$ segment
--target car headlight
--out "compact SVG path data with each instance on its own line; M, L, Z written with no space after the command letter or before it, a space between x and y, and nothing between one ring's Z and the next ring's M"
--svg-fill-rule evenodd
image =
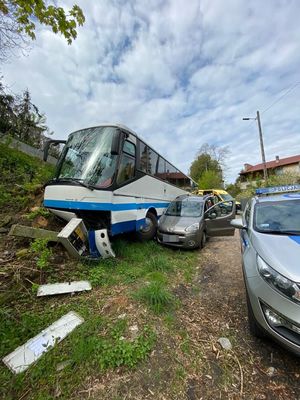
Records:
M186 232L196 232L199 228L199 223L195 223L186 228L185 229Z
M275 289L283 294L295 302L300 303L300 285L292 281L280 274L269 266L269 265L265 263L261 257L257 255L257 260L258 270L263 279L271 285Z

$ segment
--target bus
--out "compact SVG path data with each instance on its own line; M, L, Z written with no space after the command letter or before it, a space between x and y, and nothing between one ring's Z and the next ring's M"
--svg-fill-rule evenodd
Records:
M106 229L110 236L134 231L141 240L151 239L155 236L158 219L171 201L176 197L192 190L195 186L195 182L176 168L129 128L118 124L102 124L98 126L79 130L70 134L67 141L49 140L45 148L45 157L46 161L49 148L52 143L65 143L58 162L54 178L46 184L44 198L44 206L58 216L68 221L74 217L82 218L88 229Z

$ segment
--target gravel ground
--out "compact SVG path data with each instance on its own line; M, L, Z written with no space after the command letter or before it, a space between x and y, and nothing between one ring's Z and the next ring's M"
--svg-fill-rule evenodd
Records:
M203 328L203 338L215 342L218 336L223 332L228 335L232 343L232 356L238 367L235 372L229 367L229 376L227 382L223 387L217 384L220 373L220 363L224 374L224 362L219 362L218 357L212 357L209 347L206 355L212 365L211 369L212 383L210 387L206 385L208 391L198 390L197 398L234 398L257 399L300 399L300 359L289 353L271 340L261 340L251 337L248 328L246 300L241 264L239 236L237 231L234 237L220 238L212 238L202 252L203 258L201 272L199 278L200 292L202 311L205 315L208 322ZM231 387L239 386L239 394L230 389L230 375L240 375L236 382L232 381Z

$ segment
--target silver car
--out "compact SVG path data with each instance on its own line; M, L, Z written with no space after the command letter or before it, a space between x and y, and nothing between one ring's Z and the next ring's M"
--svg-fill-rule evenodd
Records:
M249 201L243 214L242 220L237 219L232 221L233 226L240 229L243 272L245 281L250 332L258 337L270 336L295 353L300 356L300 184L289 187L265 188L258 191L259 196L255 197ZM290 189L298 191L284 193L280 192Z
M220 202L214 205L212 196L206 196L202 197L193 195L184 195L178 197L170 203L167 209L158 222L157 238L160 243L173 246L191 249L204 246L208 237L213 236L230 236L234 235L234 229L229 222L235 217L235 205L234 201Z

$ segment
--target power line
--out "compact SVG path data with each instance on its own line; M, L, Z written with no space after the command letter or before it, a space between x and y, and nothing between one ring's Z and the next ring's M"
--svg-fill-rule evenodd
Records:
M265 113L267 111L282 99L288 94L292 92L300 83L300 82L297 82L291 87L281 96L272 103L265 109L261 112L261 114ZM282 91L285 90L284 88Z

